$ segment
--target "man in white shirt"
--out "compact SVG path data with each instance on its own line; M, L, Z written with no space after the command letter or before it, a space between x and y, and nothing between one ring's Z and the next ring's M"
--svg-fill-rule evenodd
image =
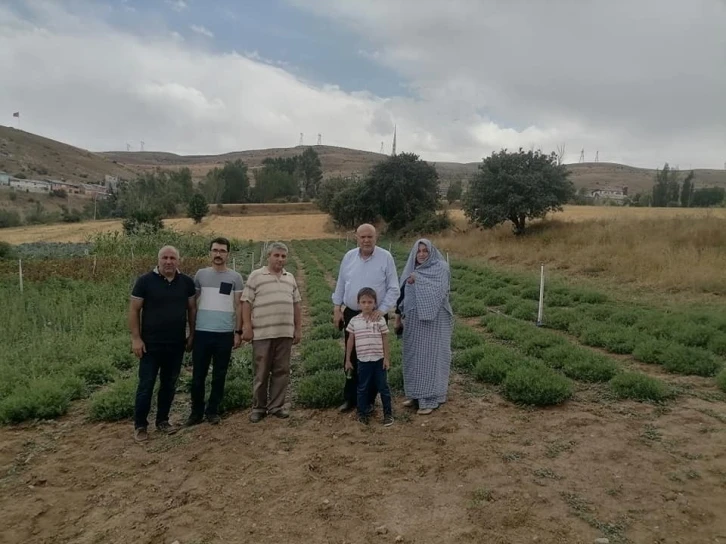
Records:
M360 313L357 300L358 291L365 287L373 288L377 293L378 309L374 311L371 318L376 321L382 316L387 318L388 312L394 309L400 292L398 277L394 260L390 252L376 245L377 235L375 227L369 224L362 224L356 231L357 248L348 251L341 262L335 290L332 296L334 307L334 324L342 329L347 328L351 319ZM357 368L353 368L352 377L347 379L344 391L345 402L340 407L340 412L346 412L354 408L357 402ZM370 404L372 405L378 390L371 390ZM346 330L345 339L347 343L349 333ZM351 359L355 362L355 352Z

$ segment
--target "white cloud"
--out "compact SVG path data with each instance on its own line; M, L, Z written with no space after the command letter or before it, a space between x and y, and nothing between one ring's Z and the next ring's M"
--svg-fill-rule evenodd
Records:
M550 47L526 28L499 46L485 44L471 50L452 45L470 30L495 33L507 18L475 20L474 13L456 15L437 10L442 19L435 24L418 9L409 20L388 11L393 4L372 2L362 11L333 11L334 17L352 17L377 43L374 57L402 72L418 92L418 97L379 97L368 91L346 92L335 85L317 86L296 77L291 70L253 51L242 54L213 52L186 41L161 24L153 34L138 35L110 27L101 17L72 15L56 3L35 3L31 20L0 6L0 103L8 105L9 111L23 111L23 129L93 150L125 149L125 142L145 141L145 148L193 155L296 145L301 131L310 144L320 132L326 144L378 151L382 140L389 150L394 122L398 128L397 148L436 161L476 161L502 147L540 147L547 152L566 141L569 161L576 161L583 146L590 160L599 149L600 159L654 167L666 161L682 165L722 167L726 145L725 109L715 109L707 98L723 96L718 70L699 75L706 60L692 59L692 83L684 85L660 64L655 72L640 60L634 66L621 56L619 76L609 67L606 75L581 60L575 46L564 47L556 57L550 56ZM538 61L518 52L505 67L494 61L518 40L534 43L531 53ZM645 90L654 86L673 92L650 97ZM682 103L688 96L699 98L702 104ZM712 78L713 86L703 89L703 76ZM426 38L411 36L429 26ZM634 105L628 103L640 96L649 98ZM684 123L684 108L694 120ZM701 115L701 108L712 108L709 116ZM681 60L673 59L674 67L682 68ZM623 112L614 106L619 97ZM661 112L654 120L650 110ZM614 61L600 60L601 67ZM357 9L351 2L344 9Z
M165 0L166 4L170 6L174 11L180 12L186 9L188 6L185 0Z
M190 25L190 29L196 33L206 36L210 38L214 38L214 34L210 30L203 26L194 24L195 25Z

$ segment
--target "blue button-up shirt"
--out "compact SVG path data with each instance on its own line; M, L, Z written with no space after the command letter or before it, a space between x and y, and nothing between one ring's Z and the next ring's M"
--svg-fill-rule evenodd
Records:
M372 255L365 259L361 256L359 248L355 248L347 252L341 262L335 290L331 298L335 306L344 305L353 310L358 311L357 295L360 289L367 287L373 288L377 293L378 309L385 314L394 308L400 293L398 278L394 260L390 252L375 245Z

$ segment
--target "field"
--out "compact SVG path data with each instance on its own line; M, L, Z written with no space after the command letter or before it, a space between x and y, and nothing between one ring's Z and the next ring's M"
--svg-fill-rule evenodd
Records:
M236 351L225 396L225 419L219 428L202 425L169 437L156 435L143 447L131 440L135 361L130 353L124 318L132 277L151 266L162 238L133 239L105 234L95 245L40 246L24 260L24 293L18 290L16 261L0 261L0 287L6 311L0 317L0 340L7 347L0 362L0 497L2 542L139 542L143 543L290 542L494 542L590 542L603 537L612 542L715 542L726 536L726 469L723 462L726 443L726 315L720 295L712 301L688 291L677 305L655 296L600 289L600 282L555 275L547 281L544 326L535 326L539 279L527 267L495 266L475 255L452 254L452 302L457 318L453 345L455 352L449 402L427 419L402 408L401 348L395 340L390 382L395 392L395 427L360 427L351 416L336 413L343 383L341 334L330 324L330 295L340 257L350 245L340 238L308 239L278 231L279 238L294 238L289 269L295 272L305 299L303 343L294 353L291 420L250 424L247 420L251 384L249 347ZM259 260L261 244L250 241L254 217L214 217L235 238L234 259L244 274ZM179 234L164 239L180 246L188 273L205 264L205 235ZM181 421L188 413L189 368L181 376L173 417ZM383 240L401 267L409 247ZM269 223L291 219L286 216L265 219Z

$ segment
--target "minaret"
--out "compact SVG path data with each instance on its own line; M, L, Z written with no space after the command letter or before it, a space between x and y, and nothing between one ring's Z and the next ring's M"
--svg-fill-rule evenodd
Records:
M396 156L396 125L394 125L394 133L392 147L392 156Z

